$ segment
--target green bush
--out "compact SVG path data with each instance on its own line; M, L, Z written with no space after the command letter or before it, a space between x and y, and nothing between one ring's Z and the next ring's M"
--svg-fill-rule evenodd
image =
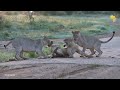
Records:
M5 62L10 60L8 59L14 59L14 55L16 55L12 52L2 51L0 51L0 62Z
M34 52L29 52L25 53L24 51L24 56L30 58L37 58L39 56ZM45 55L49 55L53 52L50 50L53 50L49 47L43 47L43 49L42 50Z
M37 56L38 55L34 53L36 52L29 52L25 54L27 55L26 56L30 58L36 58Z

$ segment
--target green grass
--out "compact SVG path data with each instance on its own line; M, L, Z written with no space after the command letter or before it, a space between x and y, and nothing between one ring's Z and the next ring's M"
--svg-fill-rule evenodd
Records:
M5 62L10 60L8 59L14 59L14 55L16 54L10 52L4 51L0 51L0 62Z
M40 38L44 36L45 35L49 37L50 38L63 38L72 36L71 31L79 30L80 31L89 35L94 35L105 34L110 32L114 30L118 30L120 27L119 25L111 24L109 24L113 22L109 19L109 16L102 16L96 17L91 15L91 17L79 16L41 16L34 16L35 20L35 21L30 23L28 17L24 15L8 15L4 16L4 23L0 25L0 40L5 40L16 37L23 36L29 37L32 38Z

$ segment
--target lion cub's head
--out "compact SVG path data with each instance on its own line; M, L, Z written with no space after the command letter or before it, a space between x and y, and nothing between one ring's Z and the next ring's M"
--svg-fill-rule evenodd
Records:
M80 31L72 31L72 32L74 39L79 37L80 33Z
M72 38L66 38L65 40L64 38L64 43L68 46L72 44L73 42L74 44L74 39Z

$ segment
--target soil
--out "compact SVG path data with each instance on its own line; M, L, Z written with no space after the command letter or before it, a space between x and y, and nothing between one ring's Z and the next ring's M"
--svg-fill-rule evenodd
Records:
M0 63L0 79L120 79L120 40L119 34L120 36L120 31L117 31L115 36L110 42L103 44L102 43L101 49L103 52L102 56L100 57L88 58L83 58L78 56L80 55L76 54L75 53L74 58L65 58L41 59L32 59L17 61L12 61L8 62ZM105 35L97 36L102 40L106 40L110 38L111 34L109 34L104 36ZM6 43L8 42L2 41L0 44ZM12 50L12 46L7 47L11 50ZM86 52L89 53L89 52L90 51ZM58 41L57 39L56 41Z

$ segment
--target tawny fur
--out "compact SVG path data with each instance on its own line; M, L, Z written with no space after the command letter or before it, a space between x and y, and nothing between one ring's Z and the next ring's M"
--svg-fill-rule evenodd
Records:
M99 54L95 57L97 57L101 56L103 52L102 52L100 48L101 48L101 44L104 43L106 43L112 40L114 36L115 32L114 31L112 36L109 40L105 41L102 41L97 38L93 36L86 36L80 33L80 31L72 31L73 36L75 43L84 48L83 49L82 51L85 52L87 48L88 49L91 51L91 55L90 53L91 56L95 54L95 50L94 52L95 49Z

